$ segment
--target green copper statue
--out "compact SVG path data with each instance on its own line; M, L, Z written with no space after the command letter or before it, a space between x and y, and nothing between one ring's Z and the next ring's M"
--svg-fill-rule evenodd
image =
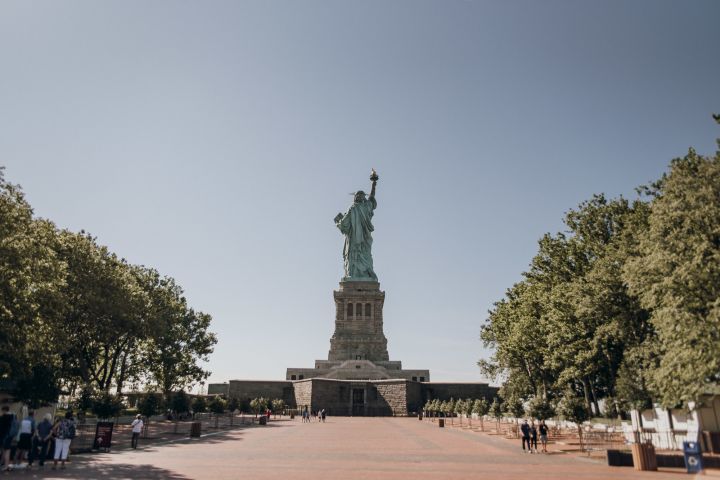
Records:
M363 191L355 192L354 201L345 214L339 213L334 220L336 225L345 236L343 255L344 259L344 274L343 281L377 281L377 277L373 269L373 262L371 250L373 240L371 234L374 230L371 220L377 204L375 197L376 184L379 177L373 168L370 177L372 184L369 199Z

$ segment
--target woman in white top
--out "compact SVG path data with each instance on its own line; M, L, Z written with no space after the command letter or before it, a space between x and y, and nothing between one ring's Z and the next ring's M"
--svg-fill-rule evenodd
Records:
M27 411L26 407L22 407L26 412L23 419L20 423L19 438L17 446L16 467L23 463L27 457L27 455L31 448L33 436L35 435L36 425L33 417L35 413L31 410Z

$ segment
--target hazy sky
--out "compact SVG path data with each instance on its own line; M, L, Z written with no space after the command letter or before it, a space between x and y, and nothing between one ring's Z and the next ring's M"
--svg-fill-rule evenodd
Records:
M634 187L660 177L671 158L683 155L689 146L710 154L720 132L710 115L720 111L720 1L257 1L46 1L0 1L0 160L8 180L22 185L37 214L73 230L85 229L128 261L155 267L183 284L192 307L211 313L219 341L209 364L214 382L238 378L284 379L285 367L312 367L315 359L327 358L334 314L333 292L342 274L342 236L331 219L351 203L350 191L369 188L370 167L379 171L374 242L375 269L386 294L384 317L390 357L408 368L429 368L433 380L481 380L475 362L485 354L477 335L488 310L526 269L542 233L562 229L562 214L596 192L634 197Z

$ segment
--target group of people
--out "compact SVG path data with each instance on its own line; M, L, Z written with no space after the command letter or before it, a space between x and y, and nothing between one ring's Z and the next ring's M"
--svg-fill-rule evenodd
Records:
M538 453L538 435L539 433L542 448L541 453L547 453L548 428L543 419L536 427L534 420L530 423L525 419L520 428L522 435L522 447L523 451L526 451L526 444L528 453Z
M46 414L41 422L36 422L33 411L24 409L21 420L6 405L1 407L0 424L0 447L2 451L2 470L7 471L13 469L30 468L37 459L40 468L44 467L46 458L54 458L53 469L57 468L58 461L62 462L60 468L64 470L71 443L76 434L76 423L71 411L67 412L64 417L59 417L53 424L52 415Z
M325 422L326 418L326 412L324 408L318 411L314 410L310 411L306 405L302 412L302 423L311 423L311 418L320 422Z

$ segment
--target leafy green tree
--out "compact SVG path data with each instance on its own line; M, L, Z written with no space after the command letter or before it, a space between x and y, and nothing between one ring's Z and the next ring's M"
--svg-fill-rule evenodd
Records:
M143 353L151 378L155 380L167 397L173 390L182 389L204 380L209 376L209 372L203 369L198 362L207 360L217 340L215 335L209 331L211 317L201 312L197 312L188 306L181 287L170 277L162 277L156 270L145 269L139 274L140 282L149 299L149 316L152 327L149 331L148 341L144 343Z
M439 414L442 410L442 402L437 398L435 398L432 402L432 411L435 417L439 416Z
M231 412L236 412L240 407L240 402L238 398L236 397L230 397L229 401L228 402L228 410Z
M73 403L74 408L76 409L78 413L82 414L92 409L94 401L97 395L95 391L90 386L86 386L80 390L80 392Z
M160 413L163 407L163 399L161 395L157 393L146 393L140 397L137 405L139 413L148 419L148 422L151 417Z
M669 171L650 191L653 197L647 232L638 241L638 254L626 264L625 277L632 291L639 296L643 306L652 312L651 322L656 334L652 341L647 380L654 397L667 408L699 401L703 393L717 389L720 382L720 343L718 336L720 321L720 183L720 150L711 157L701 156L691 149L686 156L672 160Z
M510 397L505 404L505 410L508 414L517 419L522 418L525 412L523 405L520 399L514 397Z
M33 405L55 401L60 390L69 392L72 397L80 396L81 412L91 408L94 392L109 393L113 389L119 395L127 384L135 385L150 380L159 384L166 395L174 388L180 388L207 377L208 373L199 366L211 351L216 339L208 330L210 317L189 307L175 282L144 267L131 265L99 243L89 233L58 230L52 222L35 217L20 187L7 182L0 166L0 326L0 378L17 387L11 394Z
M459 399L455 402L454 407L452 412L456 414L460 419L461 424L462 426L462 414L464 413L465 409L465 404L463 400Z
M171 407L174 412L178 414L184 413L189 411L191 406L191 402L189 397L184 390L178 390L172 394L171 399Z
M118 416L125 407L122 399L118 396L106 392L102 392L94 399L91 410L99 419L110 419Z
M454 411L455 407L455 402L454 398L450 398L447 402L445 408L445 412L446 416L450 416L451 417Z
M508 398L525 399L539 397L551 400L567 389L579 387L587 408L599 415L599 399L618 397L616 388L626 352L639 348L652 332L648 324L648 312L640 304L623 279L623 266L636 249L636 239L641 236L648 213L648 205L642 202L630 203L624 199L608 200L602 195L596 195L566 215L567 232L543 236L538 245L539 249L523 279L507 291L505 298L496 303L481 331L481 337L485 345L496 350L492 357L479 362L482 372L494 379L505 378L501 393Z
M223 414L226 408L226 403L223 399L218 396L214 396L210 402L208 406L210 411L215 414Z
M490 406L487 401L484 397L479 399L475 399L472 405L472 409L471 413L477 415L481 423L481 431L484 431L484 416L489 413Z
M505 404L505 411L511 416L515 418L516 423L515 427L515 431L516 435L519 435L519 424L520 418L524 415L525 411L522 401L516 397L509 397Z
M64 282L65 266L58 258L55 250L56 240L56 228L51 222L33 219L33 212L20 187L5 180L3 168L0 166L0 326L0 379L20 383L22 390L17 392L21 397L43 396L48 392L30 391L34 376L33 369L39 366L56 369L59 361L56 348L47 348L57 343L54 326L63 319L64 303L62 288ZM56 375L44 381L52 381L51 389L59 387ZM42 402L44 398L31 399Z
M545 420L553 417L555 412L551 404L545 399L541 397L535 397L528 402L527 414L531 417L540 420Z
M63 371L67 378L95 388L102 392L108 392L117 379L123 356L134 349L136 344L147 334L143 324L142 307L145 301L143 293L134 278L129 265L106 248L97 244L96 239L83 232L77 234L62 230L59 235L58 254L68 266L64 293L67 303L67 320L58 325L58 333L62 336L64 349L62 353Z
M29 376L24 376L19 379L18 378L14 397L34 409L55 402L61 392L55 371L52 367L43 365L35 365L30 370Z
M558 413L567 420L576 423L578 431L578 435L580 443L581 451L584 451L582 431L582 423L590 418L590 413L583 401L573 394L573 392L568 391L561 399L557 407Z
M149 434L151 417L160 413L163 407L163 403L164 403L162 395L157 393L152 392L144 395L138 401L138 412L145 417L146 421L145 422L144 435L146 438Z
M285 404L284 400L280 399L272 399L271 404L272 410L275 415L282 414L285 408Z
M197 413L203 413L207 411L207 403L205 397L201 396L198 396L193 399L192 404L192 409L194 414Z
M448 407L448 401L444 400L446 401L441 401L438 406L438 410L440 414L441 413L443 417L447 417Z
M504 405L499 401L498 397L495 397L492 403L489 408L489 413L492 417L496 419L497 429L499 433L500 430L500 420L502 419L504 410Z
M258 397L260 398L255 398L250 401L250 407L256 416L261 413L265 412L268 408L268 400L263 397Z

